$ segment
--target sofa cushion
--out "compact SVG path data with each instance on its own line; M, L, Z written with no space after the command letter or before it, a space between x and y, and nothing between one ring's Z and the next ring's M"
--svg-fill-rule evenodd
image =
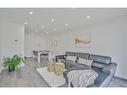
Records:
M95 79L94 84L96 87L99 87L106 79L109 75L109 74L104 73L99 69L93 67L92 70L93 70L98 73L98 77Z
M95 62L99 62L103 64L110 64L111 62L111 57L105 56L103 56L91 54L89 58L90 59L94 61Z
M65 55L68 56L68 55L71 56L75 56L83 58L88 59L90 55L89 53L85 53L75 52L66 52Z
M71 67L76 67L77 65L77 63L69 60L65 60L65 68L68 69L73 68Z
M106 66L108 65L104 64L103 64L99 62L93 62L92 65L94 67L100 68L101 69L105 67Z

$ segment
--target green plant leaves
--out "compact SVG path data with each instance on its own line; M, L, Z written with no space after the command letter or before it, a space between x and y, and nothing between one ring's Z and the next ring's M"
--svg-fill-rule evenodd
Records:
M23 61L24 63L24 59L21 57L17 55L14 55L12 58L8 57L4 59L4 67L7 67L9 69L15 69L15 67L16 67L22 63Z

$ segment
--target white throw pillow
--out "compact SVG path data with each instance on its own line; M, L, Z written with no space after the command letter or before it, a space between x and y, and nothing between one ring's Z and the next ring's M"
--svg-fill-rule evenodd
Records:
M72 61L76 61L77 57L75 56L67 56L66 59Z
M83 64L87 66L91 67L93 60L83 59L84 58L79 58L78 63Z

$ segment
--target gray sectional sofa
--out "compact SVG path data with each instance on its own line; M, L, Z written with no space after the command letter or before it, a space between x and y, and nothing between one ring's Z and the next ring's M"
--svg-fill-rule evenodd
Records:
M94 84L93 84L88 87L108 87L111 81L114 76L116 70L117 64L113 62L111 62L111 57L98 55L86 53L72 52L66 52L65 55L60 55L56 56L56 60L60 60L58 59L63 60L61 61L65 64L65 68L68 69L64 72L64 76L66 80L67 83L68 81L67 82L68 78L67 80L67 74L69 71L76 70L89 69L89 67L83 64L79 64L77 61L79 57L87 59L89 59L93 60L93 62L91 68L93 70L97 72L98 73L98 77L95 79ZM71 60L66 60L66 56L75 56L78 58L74 61L76 62L69 61Z

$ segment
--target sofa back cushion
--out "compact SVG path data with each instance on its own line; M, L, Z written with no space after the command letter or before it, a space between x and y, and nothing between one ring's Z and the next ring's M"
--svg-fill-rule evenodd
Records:
M95 62L101 63L102 64L106 64L106 65L111 63L111 57L105 56L103 56L91 54L89 58L90 59L94 61Z
M94 67L100 68L101 69L105 67L106 66L108 65L104 64L103 64L99 62L93 62L91 66Z
M90 55L89 53L85 53L75 52L66 52L65 55L67 55L68 57L68 55L72 56L76 56L82 58L88 59Z

